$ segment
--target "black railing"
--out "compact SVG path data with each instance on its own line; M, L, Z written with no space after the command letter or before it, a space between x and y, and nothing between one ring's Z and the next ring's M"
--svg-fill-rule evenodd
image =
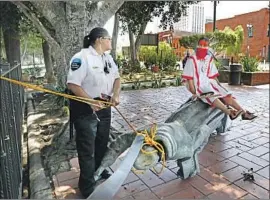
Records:
M0 79L0 199L17 199L21 198L22 182L22 155L21 151L22 147L22 133L24 94L24 89L17 85L12 84L9 82ZM0 64L0 75L12 79L21 80L21 64L11 67L7 64Z

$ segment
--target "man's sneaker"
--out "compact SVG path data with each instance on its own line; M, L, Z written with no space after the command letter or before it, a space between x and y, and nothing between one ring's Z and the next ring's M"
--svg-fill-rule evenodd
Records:
M106 179L108 179L111 175L108 170L105 169L101 174L101 176L100 174L101 178Z

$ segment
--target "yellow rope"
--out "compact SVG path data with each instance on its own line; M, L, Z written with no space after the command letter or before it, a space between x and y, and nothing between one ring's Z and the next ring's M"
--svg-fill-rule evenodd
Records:
M152 169L156 172L155 173L160 174L164 169L164 167L166 167L166 159L164 147L159 143L155 141L155 137L157 132L157 125L155 124L153 124L150 129L150 133L147 132L147 130L142 131L141 133L136 133L139 135L143 135L144 137L144 141L145 141L141 148L141 152L145 154L152 154L158 152L162 153L161 154L162 167L160 171L161 172L157 172L158 171L154 168ZM148 145L154 147L156 150L149 152L146 151L142 148L146 145Z
M34 90L41 91L49 93L60 96L71 99L91 105L97 106L103 108L110 106L114 105L110 102L103 101L97 100L81 97L76 96L67 94L61 93L46 89L42 87L35 85L23 82L8 78L1 76L0 75L0 79L5 80L10 82L24 87L33 89ZM98 103L107 104L107 106L102 107L94 103Z
M161 153L162 167L161 171L157 173L154 167L154 171L158 174L162 172L164 168L166 163L165 158L165 152L163 146L159 143L155 141L155 137L157 132L157 125L153 124L150 129L150 133L146 132L148 131L146 130L139 132L134 128L131 124L123 115L117 107L116 107L110 102L103 101L86 98L57 92L50 90L44 88L39 86L19 81L1 76L0 75L0 79L19 85L26 88L30 88L34 90L41 91L52 94L64 97L70 99L96 106L103 108L113 106L126 122L134 132L138 135L142 135L144 138L144 142L141 148L141 152L146 154L150 154L154 153L159 152ZM151 152L147 152L142 148L146 145L148 145L153 147L157 149L156 150ZM104 104L104 106L100 106L96 103L100 103Z

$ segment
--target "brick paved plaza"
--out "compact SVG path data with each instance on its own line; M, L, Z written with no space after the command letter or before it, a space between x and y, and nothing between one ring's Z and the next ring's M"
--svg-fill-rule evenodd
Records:
M256 113L260 116L252 121L242 121L240 117L232 123L231 129L223 135L211 137L209 143L199 155L201 170L200 174L192 178L183 181L178 178L176 174L178 168L175 161L168 162L167 167L160 176L156 175L153 171L149 170L142 174L138 174L130 173L124 184L115 197L115 199L191 199L195 198L204 199L216 199L220 198L227 199L254 199L258 198L263 199L269 199L269 85L255 87L239 86L232 86L224 85L230 88L234 93L239 102L246 108L251 111ZM139 91L123 91L119 108L124 115L138 128L153 122L164 122L167 117L191 96L184 87L172 87L170 88L141 90ZM69 161L73 167L71 171L58 174L54 177L55 193L57 198L76 199L82 198L77 185L79 172L78 161L76 157ZM123 119L114 111L113 127L121 131L128 130L127 126ZM255 182L243 181L242 171L246 171L251 168L254 169ZM111 168L111 170L115 170L121 161L117 160Z

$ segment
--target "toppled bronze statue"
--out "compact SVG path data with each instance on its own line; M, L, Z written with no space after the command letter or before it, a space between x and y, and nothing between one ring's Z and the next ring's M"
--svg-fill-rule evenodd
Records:
M162 124L158 124L155 139L158 142L164 147L166 160L177 160L177 164L179 168L178 173L181 179L186 179L195 175L200 172L198 158L198 153L201 152L204 147L208 142L210 136L215 130L218 133L222 133L226 131L229 120L228 116L218 109L212 108L200 100L194 101L190 99L182 105ZM109 147L99 168L96 172L96 178L98 179L99 174L106 168L112 165L119 156L121 154L130 147L136 135L135 133L114 134L112 130L112 136L108 147ZM161 156L158 152L149 154L145 154L140 152L134 164L134 168L140 170L147 170L157 165L161 158ZM145 151L151 152L156 149L151 146L143 146ZM149 126L145 128L150 130Z

